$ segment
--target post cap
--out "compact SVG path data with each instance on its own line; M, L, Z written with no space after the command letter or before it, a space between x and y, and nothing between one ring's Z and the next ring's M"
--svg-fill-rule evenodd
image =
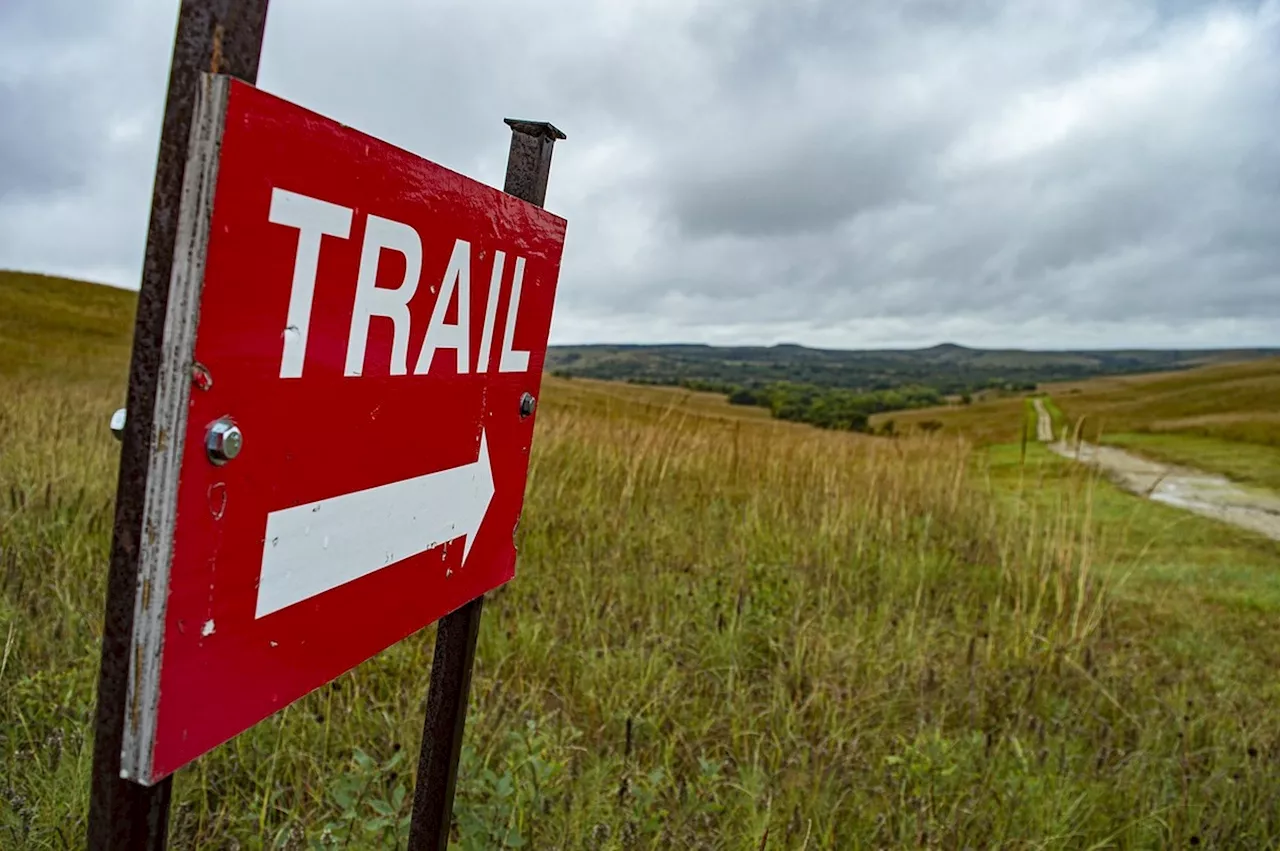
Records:
M549 122L533 121L507 118L503 121L516 132L537 137L563 140L567 138L565 134Z

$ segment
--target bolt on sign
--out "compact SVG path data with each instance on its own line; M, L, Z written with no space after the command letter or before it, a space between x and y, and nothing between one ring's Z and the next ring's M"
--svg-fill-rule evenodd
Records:
M202 75L185 173L149 455L121 775L148 785L385 648L514 577L514 534L522 507L535 414L566 224L544 210L225 76Z

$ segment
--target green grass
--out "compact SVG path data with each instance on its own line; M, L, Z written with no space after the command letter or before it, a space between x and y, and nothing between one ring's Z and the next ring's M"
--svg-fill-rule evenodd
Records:
M1019 442L1024 444L1038 440L1038 430L1039 414L1034 402L1038 398L1050 417L1054 434L1059 435L1066 422L1064 415L1051 398L1039 394L1023 399L1022 418L1022 431L1019 437Z
M1126 620L1132 639L1148 642L1166 655L1165 664L1176 663L1180 676L1206 679L1217 696L1250 692L1279 697L1280 681L1273 674L1280 655L1280 543L1164 505L1134 497L1036 445L1023 466L1011 446L988 449L990 475L1006 499L1024 511L1059 511L1064 492L1086 498L1096 533L1089 545L1109 555L1105 576L1116 615Z
M1087 502L1091 519L1096 525L1091 546L1109 555L1108 580L1131 599L1148 599L1147 594L1173 577L1180 594L1208 595L1200 599L1218 599L1219 595L1265 601L1265 610L1280 613L1280 571L1276 571L1280 543L1159 503L1139 499L1037 445L1029 448L1023 464L1015 447L999 446L987 448L985 468L996 491L1009 500L1022 499L1021 510L1056 511L1065 491L1087 489L1087 495L1075 494Z
M1161 461L1216 473L1253 487L1280 490L1280 360L1269 360L1207 367L1178 373L1112 377L1049 386L1043 399L1054 420L1055 435L1067 427L1088 440L1100 440ZM992 445L1034 438L1035 416L1031 400L997 399L966 406L923 410L898 414L902 431L909 431L916 422L931 419L942 423L944 433L960 434L980 444Z
M1242 483L1280 490L1280 447L1239 442L1187 433L1133 433L1102 436L1104 443L1120 446L1146 456L1170 463L1194 467L1221 474Z
M730 416L701 398L666 391L641 395L596 383L548 381L540 409L516 579L486 602L455 810L457 848L708 849L1274 847L1280 839L1280 719L1277 666L1280 546L1122 493L1033 445L974 453L956 437L875 439ZM62 368L28 360L0 371L0 847L61 848L82 845L91 747L89 736L118 445L106 433L106 417L122 395L123 355L89 369L77 342L61 352ZM432 630L424 630L183 769L175 779L172 848L402 847L430 662ZM28 351L35 323L16 323L4 351Z
M1049 414L1053 425L1054 433L1059 434L1064 426L1068 425L1068 419L1064 413L1052 397L1044 396L1042 402L1046 410Z
M1083 421L1083 434L1091 439L1099 435L1139 432L1189 434L1237 442L1280 447L1280 360L1272 359L1204 368L1178 373L1108 378L1048 388L1071 421Z
M136 293L104 286L34 274L0 270L0 374L51 377L65 383L88 384L111 382L122 383L126 377Z

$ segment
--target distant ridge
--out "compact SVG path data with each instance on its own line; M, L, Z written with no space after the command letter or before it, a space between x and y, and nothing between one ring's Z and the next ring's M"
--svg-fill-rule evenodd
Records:
M1076 380L1095 376L1176 370L1205 365L1241 362L1280 356L1280 348L1151 350L1147 349L1067 350L978 349L949 342L915 349L839 350L811 348L792 343L765 346L715 346L698 344L553 346L548 350L547 368L557 375L689 386L718 390L785 382L867 391L915 384L934 387L947 394L988 388L1025 389L1047 381Z
M919 384L953 394L986 387L1017 389L1048 381L1071 380L1103 375L1164 371L1280 356L1280 348L1151 350L1137 349L1059 351L972 348L949 341L918 349L854 350L819 349L789 342L765 346L720 346L698 343L672 344L606 344L550 347L546 369L560 375L721 389L786 382L860 390L874 390ZM21 356L13 351L11 361L38 361L42 358L36 339L43 335L70 335L86 346L129 347L137 293L104 285L27 272L0 271L0 346L23 349Z

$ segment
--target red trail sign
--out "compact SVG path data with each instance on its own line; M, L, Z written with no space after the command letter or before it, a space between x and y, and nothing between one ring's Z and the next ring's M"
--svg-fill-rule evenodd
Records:
M121 774L148 785L388 646L512 578L515 560L513 533L521 513L534 419L565 230L562 218L230 78L203 77L186 170L149 457Z

